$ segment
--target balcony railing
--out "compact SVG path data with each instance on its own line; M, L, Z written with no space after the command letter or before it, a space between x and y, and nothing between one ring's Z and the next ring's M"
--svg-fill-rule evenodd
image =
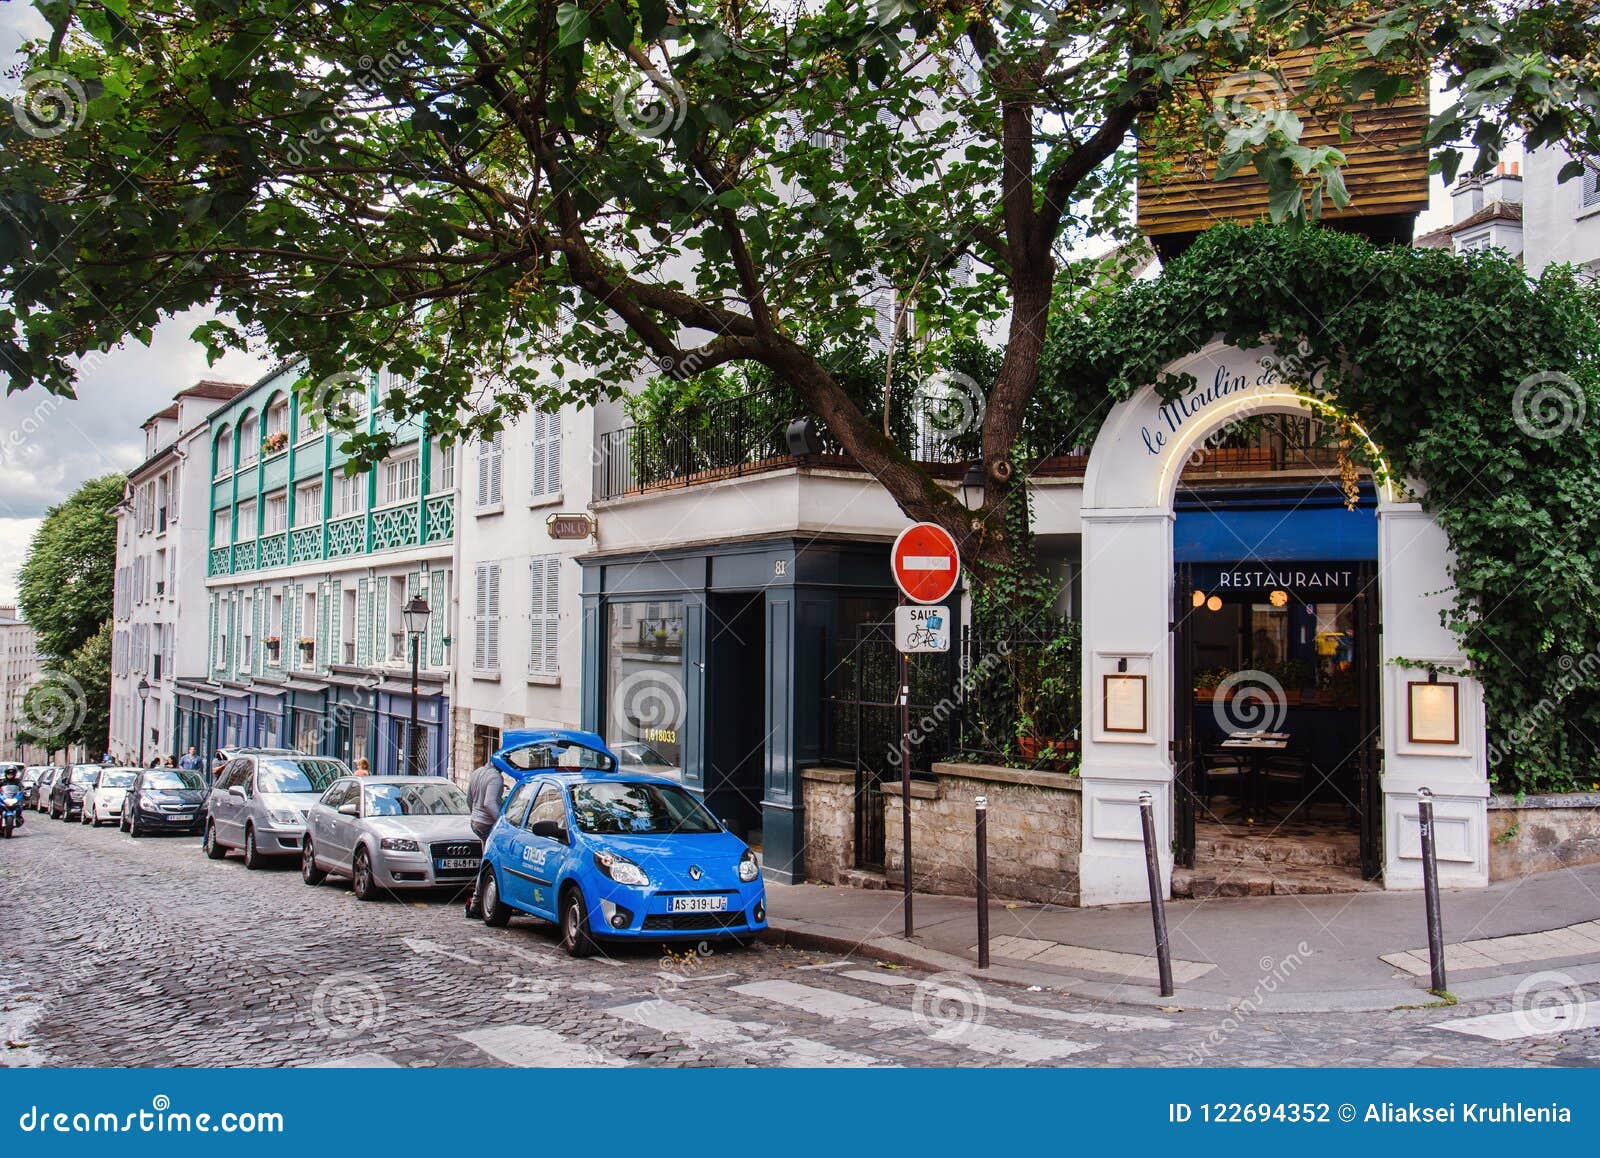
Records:
M322 527L318 525L294 529L290 533L290 562L295 564L317 560L322 557Z
M426 529L425 542L432 543L452 539L454 529L453 512L453 494L446 493L425 499Z

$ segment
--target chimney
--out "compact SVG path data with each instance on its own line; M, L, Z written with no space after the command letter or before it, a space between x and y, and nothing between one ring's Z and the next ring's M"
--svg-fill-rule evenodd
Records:
M1481 178L1482 183L1484 203L1489 204L1496 202L1520 203L1522 199L1522 179L1520 173L1520 161L1498 163L1494 172Z

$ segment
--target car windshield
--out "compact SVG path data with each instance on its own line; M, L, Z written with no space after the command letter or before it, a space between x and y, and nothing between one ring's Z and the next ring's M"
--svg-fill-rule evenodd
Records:
M132 786L139 773L134 770L107 770L101 774L97 787L120 787L124 788Z
M167 789L171 790L190 789L201 789L204 783L196 772L184 770L166 770L146 773L143 786L148 789Z
M605 835L678 833L701 834L720 831L720 824L690 793L674 786L640 783L580 783L571 789L571 799L578 829L586 833Z
M582 769L610 771L616 764L609 754L583 745L563 740L551 740L506 751L501 754L503 759L514 768L523 771L566 769Z
M467 798L460 788L449 782L423 784L371 784L363 786L366 816L434 815L465 815L470 811Z
M280 758L260 760L258 783L260 792L281 794L322 792L336 779L349 773L339 763L330 760Z
M73 769L69 783L80 784L93 783L96 776L101 769L97 767L80 766Z

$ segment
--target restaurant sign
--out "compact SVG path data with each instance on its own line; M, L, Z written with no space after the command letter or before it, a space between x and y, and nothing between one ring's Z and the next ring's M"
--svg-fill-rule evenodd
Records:
M1192 573L1195 586L1210 594L1226 595L1230 593L1253 594L1275 590L1283 590L1306 601L1313 601L1315 595L1329 596L1349 594L1357 588L1357 570L1347 562L1316 563L1312 562L1277 563L1253 561L1248 563L1193 566Z

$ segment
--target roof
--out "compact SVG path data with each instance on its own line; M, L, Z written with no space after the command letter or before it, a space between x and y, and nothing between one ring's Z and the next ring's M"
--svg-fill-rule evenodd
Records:
M1451 241L1456 234L1486 223L1497 220L1520 223L1523 219L1523 207L1521 203L1497 200L1468 216L1461 221L1415 238L1414 246L1418 248L1450 248Z
M194 385L176 394L175 398L179 399L187 397L227 400L249 388L249 384L209 379L201 379Z
M160 420L167 419L176 420L179 416L179 404L175 402L153 415L141 425L147 427Z

